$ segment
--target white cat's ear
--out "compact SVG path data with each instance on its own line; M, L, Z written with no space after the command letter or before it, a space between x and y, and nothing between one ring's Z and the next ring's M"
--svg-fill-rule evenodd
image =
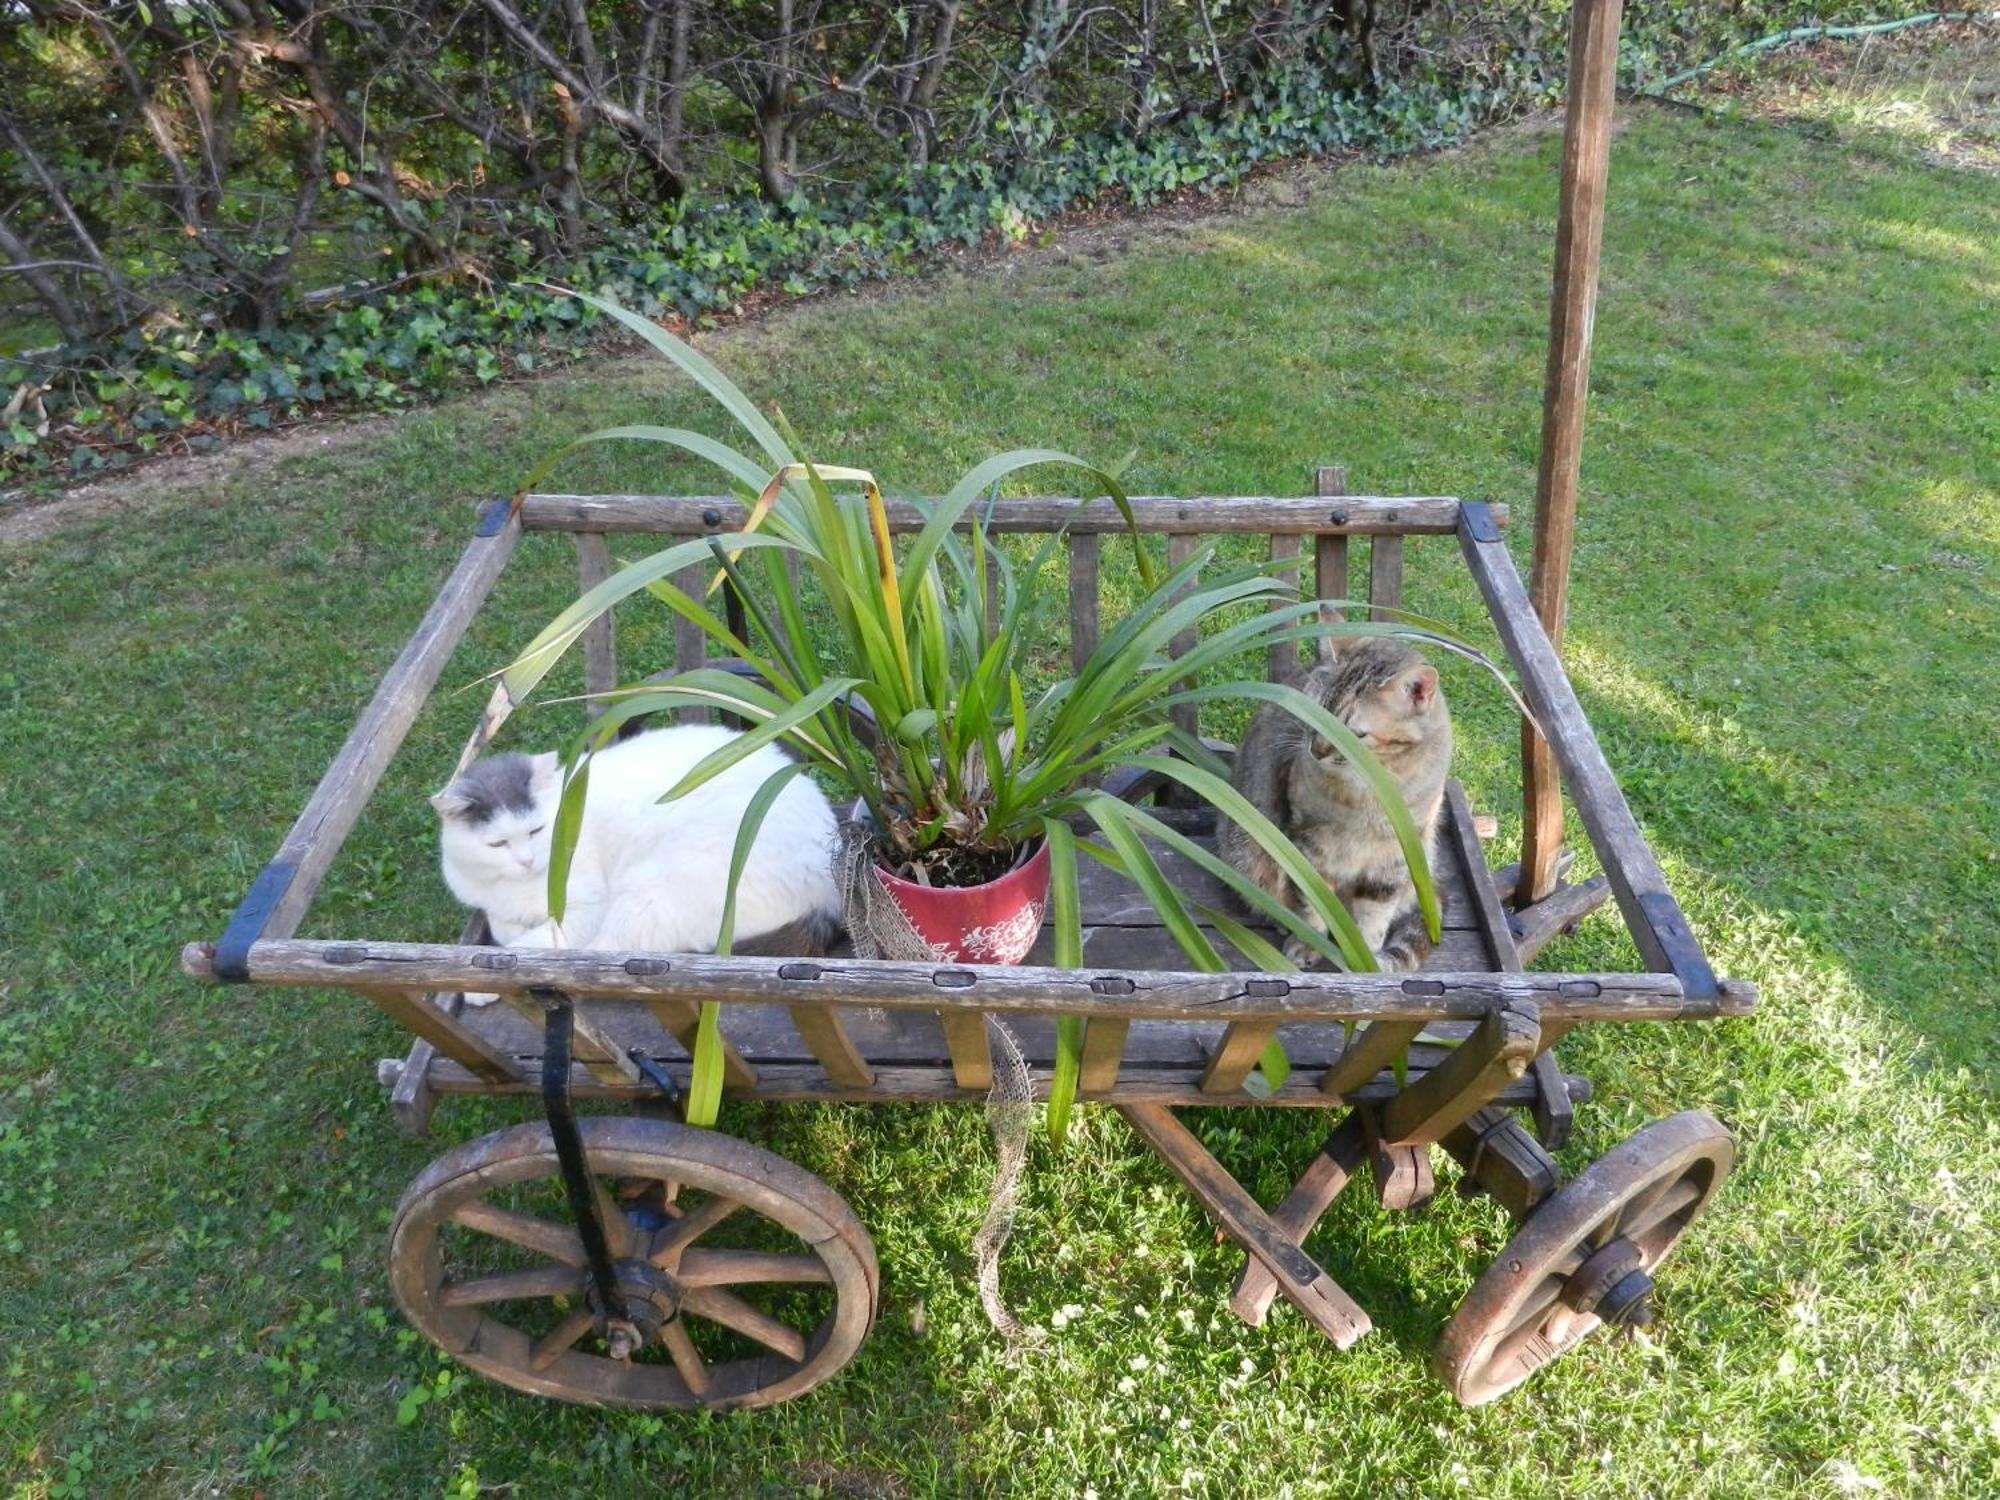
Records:
M559 787L561 763L559 753L552 751L530 757L533 785L539 791L552 791Z
M1428 709L1436 699L1438 691L1438 675L1434 667L1425 664L1411 672L1405 680L1407 694L1411 712L1421 713Z
M469 800L454 786L450 786L426 799L442 818L448 819L460 816L464 813L469 805Z

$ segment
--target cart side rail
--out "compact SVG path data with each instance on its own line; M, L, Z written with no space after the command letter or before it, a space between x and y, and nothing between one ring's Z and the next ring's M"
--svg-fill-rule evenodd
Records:
M1565 785L1606 874L1624 921L1648 968L1677 976L1689 997L1722 994L1723 987L1669 889L1665 876L1612 772L1554 646L1535 611L1489 508L1474 501L1461 506L1460 548L1507 653L1520 676L1523 692L1552 748Z
M1134 1019L1312 1021L1432 1021L1478 1019L1509 1003L1533 1003L1546 1021L1677 1020L1748 1014L1755 1006L1754 986L1727 981L1709 996L1689 996L1673 974L1461 972L1421 974L1113 972L1048 967L934 964L854 959L791 959L287 939L259 941L248 949L249 980L258 984L398 991L477 991L532 997L541 992L596 1000L707 1001L1064 1014ZM183 950L183 969L197 979L217 980L214 946L195 942Z
M408 642L384 674L374 694L271 861L254 882L216 946L216 974L234 982L249 978L244 965L249 947L262 938L287 938L297 931L341 847L410 730L446 664L509 561L523 532L518 516L507 500L492 500L483 507L473 537Z
M1287 497L1227 496L1131 496L1128 502L1137 531L1150 534L1367 535L1453 534L1459 527L1460 500L1450 497L1341 496ZM727 534L742 528L748 509L734 496L585 495L539 494L526 495L519 512L525 529L593 533ZM1109 498L1055 497L1008 497L977 515L992 534L1066 532L1076 536L1127 531L1124 512ZM890 531L903 534L921 529L927 512L910 501L888 501ZM1505 521L1505 506L1489 506L1497 521Z

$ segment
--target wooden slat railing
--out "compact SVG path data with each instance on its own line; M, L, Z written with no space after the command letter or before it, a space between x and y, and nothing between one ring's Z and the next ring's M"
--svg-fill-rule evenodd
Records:
M1460 501L1451 497L1340 496L1336 506L1316 495L1303 497L1129 497L1136 527L1142 533L1345 535L1451 534L1457 530ZM682 496L530 494L521 505L521 520L528 530L668 533L682 536L725 533L739 529L748 512L733 496ZM1074 534L1118 534L1127 530L1123 514L1111 500L1070 497L1018 497L1001 499L993 509L989 529L993 534L1044 533L1065 529ZM892 500L887 505L892 532L918 530L926 516L916 505Z

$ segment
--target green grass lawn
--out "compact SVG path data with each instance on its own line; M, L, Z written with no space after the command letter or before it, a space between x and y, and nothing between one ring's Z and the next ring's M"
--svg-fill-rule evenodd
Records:
M395 1200L431 1156L530 1110L446 1104L428 1142L398 1138L373 1072L405 1039L361 1001L335 995L194 987L176 973L178 944L219 931L463 543L474 497L504 491L563 435L610 421L710 421L655 369L616 361L367 427L359 438L167 489L142 474L122 508L0 552L0 1480L6 1494L717 1495L1975 1495L2000 1485L2000 1113L1992 1097L2000 911L2000 182L1758 125L1639 110L1617 144L1568 655L1583 698L1717 968L1763 986L1761 1013L1726 1025L1596 1027L1565 1042L1564 1061L1598 1083L1565 1161L1574 1170L1647 1121L1691 1105L1720 1113L1741 1144L1741 1168L1665 1274L1661 1323L1637 1342L1594 1341L1494 1407L1459 1411L1427 1371L1429 1342L1505 1238L1498 1209L1445 1194L1421 1217L1383 1216L1360 1190L1338 1204L1309 1246L1376 1317L1377 1332L1343 1356L1282 1307L1263 1331L1237 1325L1223 1305L1239 1259L1114 1116L1087 1110L1064 1154L1038 1144L1004 1287L1047 1345L1011 1360L978 1309L968 1255L990 1157L978 1109L725 1106L722 1125L806 1165L851 1202L877 1238L884 1309L860 1358L818 1394L769 1412L712 1418L567 1410L467 1378L400 1323L380 1263ZM868 463L907 489L931 488L992 448L1042 442L1111 460L1136 447L1139 487L1176 492L1301 493L1315 461L1346 461L1358 490L1531 499L1558 140L1519 132L1442 159L1295 179L1297 203L1155 233L1115 256L1033 256L991 273L806 307L711 341L711 350L831 459ZM479 702L468 686L557 608L574 577L561 545L525 548L327 884L311 934L442 938L453 929L425 806ZM1512 721L1472 670L1451 667L1464 778L1509 847L1517 830ZM1325 1126L1303 1113L1190 1116L1245 1185L1275 1202ZM1411 604L1473 628L1478 610L1448 540L1411 547ZM709 482L638 452L580 457L564 486L660 490ZM1544 956L1549 968L1632 963L1616 920L1602 913ZM659 659L660 630L623 628L628 662Z

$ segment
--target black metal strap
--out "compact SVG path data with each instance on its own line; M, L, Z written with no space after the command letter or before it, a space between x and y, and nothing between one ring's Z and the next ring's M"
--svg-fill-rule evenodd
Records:
M542 1075L542 1098L561 1170L595 1292L599 1333L603 1333L608 1321L627 1322L629 1317L614 1272L608 1243L570 1095L570 1079L574 1012L566 999L547 1004Z
M682 1108L682 1092L675 1080L649 1055L638 1048L628 1048L627 1055L644 1077L664 1095L668 1103Z
M248 955L250 946L261 937L277 906L290 890L296 871L295 862L274 860L259 874L233 915L215 947L212 966L217 979L229 983L248 982Z

